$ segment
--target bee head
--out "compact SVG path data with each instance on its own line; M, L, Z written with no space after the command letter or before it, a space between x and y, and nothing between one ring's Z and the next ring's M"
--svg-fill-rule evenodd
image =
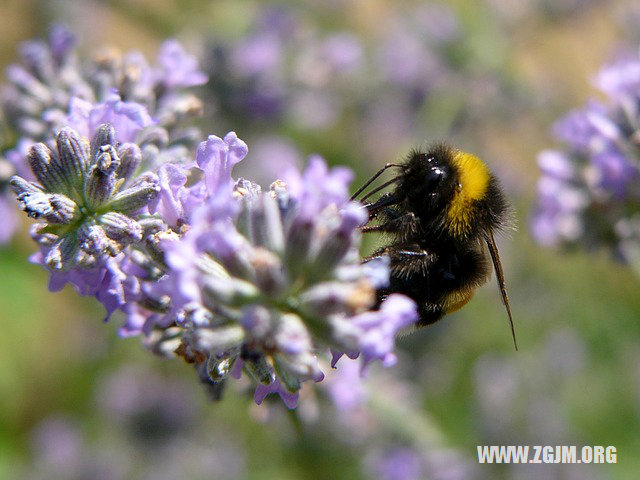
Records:
M396 191L397 195L404 200L407 208L423 221L437 218L444 212L456 193L456 188L459 183L458 172L453 163L454 151L443 145L437 145L426 152L416 151L412 152L404 166L403 172Z

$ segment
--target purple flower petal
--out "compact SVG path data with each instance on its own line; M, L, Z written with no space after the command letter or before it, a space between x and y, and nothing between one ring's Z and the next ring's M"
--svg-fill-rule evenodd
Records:
M196 155L196 163L204 172L205 180L209 195L213 195L221 185L228 185L232 184L231 171L233 167L247 155L248 149L247 145L236 136L235 132L230 132L222 139L214 135L210 135L206 141L201 143L198 147Z
M145 127L154 124L145 106L139 103L122 101L119 95L114 92L103 102L93 104L85 100L75 97L71 99L69 106L69 113L67 119L67 124L84 136L91 137L95 134L99 126L105 123L111 123L116 132L116 139L121 143L134 142L139 131Z
M161 189L159 195L149 203L149 210L152 214L158 212L169 226L176 226L179 220L184 218L184 210L179 193L187 180L187 176L182 166L169 163L161 165L158 170L159 184Z
M59 24L53 24L49 31L48 42L52 53L55 59L60 62L74 47L76 43L76 37L65 25Z
M364 403L366 399L366 394L358 362L352 361L345 361L340 363L340 368L329 377L327 387L331 398L338 410L345 412L352 411Z
M397 333L417 320L417 308L414 302L407 297L397 294L391 294L381 305L379 311L365 312L353 318L352 322L362 330L359 340L359 348L362 353L365 366L375 360L379 360L394 363L393 357L389 357L392 353Z
M566 153L555 150L543 150L538 156L537 163L542 174L548 176L564 180L571 180L575 178L576 174L576 169Z
M280 397L285 405L290 409L296 408L299 396L299 393L291 393L283 386L278 378L277 378L268 385L260 384L257 386L254 394L254 400L256 404L260 405L268 394L277 393Z
M640 61L636 58L625 58L616 62L601 69L594 81L595 85L608 95L615 99L619 99L627 97L636 98L639 96L640 88Z
M425 470L422 459L419 453L412 449L404 447L398 447L386 452L378 452L369 462L369 468L374 478L381 480L419 480L425 477Z
M618 198L623 198L627 191L629 184L638 179L638 168L629 161L629 159L616 148L612 147L591 157L592 164L595 168L597 176L596 180L598 185Z
M18 224L18 220L14 206L15 202L11 201L4 197L0 197L0 217L2 220L2 227L0 230L0 246L8 243L17 229Z
M249 77L259 75L265 75L276 70L281 63L282 51L282 45L277 36L269 32L258 34L242 42L235 47L231 55L231 66L235 74L241 77Z
M300 209L298 216L300 220L312 220L325 208L330 205L342 206L349 200L349 185L353 178L353 174L350 169L343 167L336 167L329 170L324 160L318 155L309 157L309 164L301 175L296 168L289 168L282 177L287 184L290 196L299 201Z
M207 82L208 78L206 74L199 70L198 62L195 56L188 54L177 40L167 40L162 45L159 51L157 59L158 69L157 75L159 83L164 84L165 88L169 89L184 88L201 85Z

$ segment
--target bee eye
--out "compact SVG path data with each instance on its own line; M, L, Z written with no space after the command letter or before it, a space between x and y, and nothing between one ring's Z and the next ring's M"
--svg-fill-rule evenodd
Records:
M445 172L442 168L438 167L432 167L427 175L427 183L430 185L436 185L445 176Z
M427 175L426 181L428 189L433 190L446 175L446 171L439 167L432 167Z

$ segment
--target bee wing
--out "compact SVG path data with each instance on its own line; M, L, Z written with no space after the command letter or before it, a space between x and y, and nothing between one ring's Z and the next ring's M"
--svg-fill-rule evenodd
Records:
M503 302L507 311L512 335L515 349L518 350L514 324L510 307L505 281L504 274L500 260L498 250L493 236L493 232L490 230L485 234L485 238L493 264L501 294Z

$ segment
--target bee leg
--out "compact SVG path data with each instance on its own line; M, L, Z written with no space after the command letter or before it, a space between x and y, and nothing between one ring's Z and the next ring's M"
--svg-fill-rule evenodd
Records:
M390 247L388 246L375 251L373 254L362 258L362 262L365 263L376 258L385 256L400 257L427 257L431 254L425 250L421 249L413 249L413 246L408 246L399 248L397 247Z
M374 216L380 211L398 202L398 197L390 193L386 193L379 198L374 202L365 204L364 206L367 210L370 216Z
M381 232L388 231L388 227L386 225L382 224L380 225L366 225L362 227L360 227L360 231L363 233L377 232Z
M388 256L388 253L382 252L384 253L381 253L377 252L373 254L362 258L361 262L364 263L366 263L372 260L383 257Z
M411 250L396 250L393 254L409 256L425 257L430 256L428 252L424 250L417 251Z

